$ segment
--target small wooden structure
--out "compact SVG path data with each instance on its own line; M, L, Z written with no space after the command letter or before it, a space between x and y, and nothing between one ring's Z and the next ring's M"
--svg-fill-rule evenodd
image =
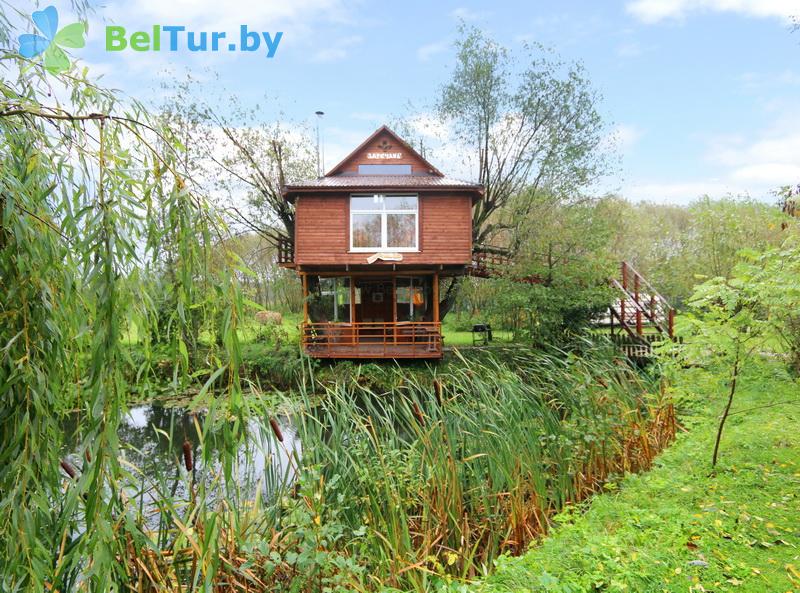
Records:
M304 351L317 358L440 358L443 346L439 310L439 283L443 277L466 274L472 265L472 206L484 190L480 185L448 178L384 125L323 177L284 186L284 198L295 205L295 235L279 244L279 264L297 271L302 280L304 300L301 340Z
M612 279L611 283L619 292L620 296L609 309L609 323L612 340L629 358L644 359L652 355L652 343L665 339L676 339L674 325L676 312L666 299L637 271L628 262L622 261L620 269L620 279Z

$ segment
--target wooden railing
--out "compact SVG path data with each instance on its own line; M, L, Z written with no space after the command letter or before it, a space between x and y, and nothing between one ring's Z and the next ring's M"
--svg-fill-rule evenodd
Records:
M666 335L670 338L674 338L674 327L675 311L665 298L657 292L651 284L627 262L621 262L621 280L613 279L611 284L621 291L621 296L617 304L611 310L612 331L614 320L633 338L641 338L645 333L645 328L652 328L659 333Z
M322 358L439 358L442 354L443 341L440 322L362 322L350 323L306 322L301 324L301 341L304 351L311 356Z
M481 278L486 278L510 275L510 268L513 262L511 257L508 253L503 253L501 248L492 247L484 248L479 247L474 249L472 256L472 262L467 271L468 275ZM545 282L539 274L520 277L521 276L513 276L513 281L531 284L539 284Z
M509 255L487 251L482 251L478 249L473 252L472 259L472 264L469 271L470 275L484 278L498 275L505 268L510 265L511 261Z
M279 237L277 245L277 262L279 265L294 264L294 242L289 237Z

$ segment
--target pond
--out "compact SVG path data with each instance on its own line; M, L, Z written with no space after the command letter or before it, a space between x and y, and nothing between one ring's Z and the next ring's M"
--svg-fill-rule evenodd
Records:
M243 444L234 451L224 452L226 431L230 429L231 421L220 420L210 423L210 428L204 428L205 412L192 412L186 409L149 404L131 408L120 424L118 433L124 465L132 475L132 483L139 482L137 488L128 488L126 492L143 514L147 525L155 527L165 500L171 500L179 507L190 500L192 487L196 493L203 484L212 500L224 493L226 497L243 502L254 498L260 487L262 496L271 497L280 485L291 483L301 454L301 443L290 417L285 415L273 417L284 439L281 443L275 436L268 417L249 419ZM83 457L79 451L80 441L78 416L74 414L65 425L66 447L64 458L78 471L83 467ZM191 472L187 471L184 458L184 442L191 453ZM228 459L231 480L225 480L222 459Z

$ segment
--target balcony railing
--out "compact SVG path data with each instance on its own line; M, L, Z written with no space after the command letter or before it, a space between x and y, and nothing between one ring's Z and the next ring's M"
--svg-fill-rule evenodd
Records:
M277 263L281 265L294 264L294 243L291 238L283 237L278 238L277 251Z
M443 339L441 333L441 322L362 322L350 323L306 322L301 325L301 340L304 351L311 356L319 358L440 358L442 354Z
M616 304L610 308L612 328L615 320L632 338L641 337L645 334L646 326L652 327L658 332L671 338L675 338L674 328L675 310L663 296L657 292L649 282L627 262L621 262L621 281L612 278L612 285L618 289L622 294Z

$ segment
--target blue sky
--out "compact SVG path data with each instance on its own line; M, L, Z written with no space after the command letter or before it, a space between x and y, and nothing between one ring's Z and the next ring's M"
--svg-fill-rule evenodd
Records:
M780 185L800 182L800 33L790 33L790 15L800 15L800 0L636 0L613 2L453 2L312 0L135 0L109 1L98 8L90 23L88 47L74 52L94 73L103 75L107 83L157 105L165 69L190 70L207 81L199 91L206 95L238 95L246 103L261 103L266 116L284 114L296 121L311 123L318 108L326 112L322 125L328 166L348 152L380 124L396 115L418 113L422 122L453 62L453 44L459 20L482 27L500 42L514 49L526 40L544 43L566 59L583 61L591 80L604 97L601 108L618 141L622 164L597 190L618 190L629 199L684 203L702 194L747 193L757 198L772 199L770 191ZM125 26L128 32L150 29L153 24L184 25L191 30L236 32L242 23L257 31L284 32L274 59L258 53L105 52L102 27L111 23ZM74 20L68 3L55 2L64 25ZM444 153L431 159L443 169L458 168ZM208 70L219 73L218 81L207 74ZM20 10L32 10L16 1Z

